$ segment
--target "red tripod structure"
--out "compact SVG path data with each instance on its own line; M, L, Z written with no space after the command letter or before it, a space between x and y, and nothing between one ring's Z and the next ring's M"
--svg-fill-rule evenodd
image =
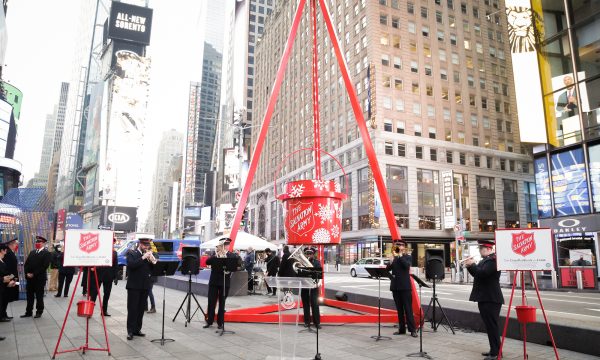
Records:
M69 314L84 267L80 267L78 275L65 316L52 358L55 359L58 354L81 351L85 354L88 351L106 351L110 357L111 355L102 302L102 298L99 286L97 274L95 267L90 267L87 276L87 296L86 301L80 301L78 304L78 315L81 316L86 317L86 327L85 344L75 348L59 351L60 344L69 315ZM94 304L90 299L90 272L94 272L94 277L97 293L104 332L106 344L106 348L93 348L89 346L89 324L90 318L93 314Z
M527 337L527 333L526 324L530 322L535 322L535 307L526 305L525 285L524 278L524 271L519 270L515 272L511 294L501 341L501 345L499 350L498 359L502 359L502 351L510 318L510 314L516 286L517 281L519 274L522 288L522 305L516 306L517 318L520 324L522 324L523 344L523 352L524 360L528 358L526 345ZM531 276L546 325L552 344L556 358L558 360L559 356L556 346L549 324L541 298L534 272L532 271L527 271Z
M320 120L319 115L318 63L317 44L317 1L326 26L345 85L365 149L382 204L386 219L393 241L397 241L401 239L387 190L357 95L346 64L325 0L309 0L312 35L312 56L313 118L315 177L321 181L320 139L319 126ZM275 107L285 72L307 0L299 0L293 21L279 65L257 141L252 154L247 179L244 185L238 205L230 236L234 245L248 198ZM325 305L344 308L349 310L366 313L372 315L322 315L322 322L377 322L377 308L337 301L325 298ZM277 305L272 305L265 307L228 311L225 315L228 321L248 321L253 322L267 317L277 323L277 314L264 314L277 311ZM420 302L413 282L412 288L414 313L419 314ZM394 312L386 312L382 314L382 322L397 322L397 317ZM324 296L324 280L320 293ZM322 244L318 249L321 256L323 252Z

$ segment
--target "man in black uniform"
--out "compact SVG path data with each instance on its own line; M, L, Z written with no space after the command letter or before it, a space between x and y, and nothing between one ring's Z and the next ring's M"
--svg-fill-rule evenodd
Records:
M5 299L6 291L9 288L15 287L16 283L13 274L8 273L6 265L4 261L5 256L8 250L8 246L3 243L0 246L0 305L4 303ZM0 337L0 341L4 340L4 337Z
M103 291L102 304L104 316L112 316L107 311L112 288L113 282L117 282L119 268L118 265L117 253L113 246L112 256L112 266L108 267L95 267L98 279L98 287L102 286ZM98 294L98 290L96 287L95 280L93 276L93 272L91 272L90 279L90 294L91 300L95 302ZM117 241L113 237L113 245Z
M315 249L311 248L305 248L304 253L316 271L313 278L317 281L317 287L309 289L301 289L301 297L303 306L304 320L304 326L308 328L311 323L311 309L313 317L312 318L313 322L318 329L321 329L320 320L320 314L318 300L319 289L318 282L322 277L322 267L320 262L315 257ZM300 271L301 275L302 271ZM309 276L311 276L309 272Z
M47 279L47 270L50 264L52 256L48 250L45 247L47 240L40 236L36 236L35 249L30 252L25 261L24 268L27 283L26 284L27 299L26 312L21 318L31 317L33 312L34 298L35 296L36 306L36 313L35 318L41 317L44 309L44 303L43 299L44 295L44 289Z
M490 347L490 351L482 354L486 360L493 360L497 359L500 345L500 337L498 324L501 307L504 302L504 298L499 285L500 271L497 271L496 256L494 252L494 240L479 240L479 251L483 259L477 264L471 257L464 261L469 272L474 278L473 288L469 300L471 301L478 302L478 306L481 317L485 325Z
M211 272L209 280L208 301L208 306L206 323L202 328L208 328L212 325L214 321L216 304L218 299L219 307L217 317L218 328L221 329L224 323L225 303L230 287L231 272L218 271L211 268ZM222 238L216 248L215 253L206 261L206 265L211 266L211 267L216 264L218 258L238 258L238 271L241 267L241 258L237 255L229 251L229 246L232 240L228 238Z
M15 239L8 241L4 243L7 247L7 252L3 260L6 267L7 274L11 274L14 278L18 279L18 263L16 255L18 251L18 240L16 237ZM0 321L6 321L12 320L13 317L8 316L7 311L8 303L19 300L19 286L14 286L5 288L4 300L0 306Z
M278 276L281 277L294 277L297 275L293 269L293 261L289 259L289 258L291 254L288 244L283 247L283 254L281 259L280 266L278 272Z
M129 274L126 287L127 291L127 339L132 340L134 336L138 336L142 337L146 335L141 332L143 317L145 311L146 301L150 287L151 275L152 268L157 261L150 248L150 239L146 238L139 239L138 248L134 250L133 249L128 252L126 257L127 261L127 267Z
M274 255L270 249L266 247L265 252L267 256L266 260L267 268L267 276L272 277L276 277L279 269L280 262L279 258L275 253ZM267 295L271 295L275 296L277 291L277 287L270 287L267 283Z
M412 287L410 275L410 267L412 263L412 258L407 252L405 242L401 241L393 248L393 260L387 267L387 271L391 270L390 286L397 311L399 323L399 330L393 335L401 335L406 334L406 325L408 325L408 330L412 337L417 337L416 327L412 307Z
M57 293L54 297L62 297L60 296L68 297L71 282L75 273L75 267L69 266L65 267L63 264L64 260L64 252L59 250L58 253L59 253L58 264L59 265L58 272L59 272L58 277L58 286Z

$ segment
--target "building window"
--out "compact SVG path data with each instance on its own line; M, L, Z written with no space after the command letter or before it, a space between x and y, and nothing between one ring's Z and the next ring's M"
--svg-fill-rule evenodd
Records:
M416 146L416 158L419 159L423 159L423 147L421 146Z
M476 183L478 200L479 222L479 231L486 232L493 232L497 227L497 221L496 208L494 178L480 176L476 176Z
M388 119L384 119L384 131L388 132L392 132L392 120Z
M528 228L532 228L537 227L538 219L538 208L536 191L535 182L524 182L524 196L526 216L527 226Z
M519 218L518 194L517 191L517 181L515 180L503 179L503 196L504 204L505 226L507 228L516 228L520 227Z
M460 165L466 165L466 154L461 152L460 154L459 152L459 161Z
M433 161L437 161L437 149L435 149L431 148L430 151L430 160Z
M405 122L403 121L397 121L396 124L396 132L402 134L406 133L405 132Z
M429 138L434 139L436 138L436 128L434 127L429 127Z
M422 125L420 124L414 124L414 135L417 136L422 136Z
M385 142L385 154L388 155L393 155L393 143L391 142Z
M449 150L446 153L446 162L450 164L453 163L453 152Z
M481 165L481 156L479 155L474 155L474 164L476 167L480 167Z
M398 156L401 157L406 157L406 145L404 144L398 144L397 148L398 152Z
M419 229L441 229L440 206L438 172L433 170L417 169L418 206L419 210Z

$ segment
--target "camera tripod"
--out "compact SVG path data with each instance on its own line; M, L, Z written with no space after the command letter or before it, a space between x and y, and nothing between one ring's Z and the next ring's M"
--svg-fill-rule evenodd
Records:
M455 334L455 332L452 324L448 318L443 308L440 303L436 293L436 278L432 279L433 284L432 289L433 287L433 294L431 299L429 303L427 311L425 315L427 316L432 309L432 316L430 320L432 328L435 332L441 324L443 327L442 321L445 319L453 334ZM440 307L439 308L442 314L442 316L438 322L436 319L436 307Z
M185 324L186 328L198 310L200 310L206 319L206 314L196 297L192 292L191 285L192 287L192 273L188 272L189 279L188 280L188 289L187 293L182 302L175 316L172 321L174 322L178 316L179 312L183 312L186 320ZM197 306L197 307L192 314L191 310L191 302L193 298ZM183 308L186 303L187 300L187 311Z

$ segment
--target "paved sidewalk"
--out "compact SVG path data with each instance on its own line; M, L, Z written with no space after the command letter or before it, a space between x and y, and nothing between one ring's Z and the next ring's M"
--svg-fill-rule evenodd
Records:
M216 328L202 329L203 321L197 316L188 327L184 326L183 315L174 322L171 321L185 295L182 291L167 289L167 305L165 329L166 337L177 340L164 346L149 341L160 337L161 323L162 287L155 285L154 292L159 310L157 314L145 314L143 330L148 336L126 341L126 292L122 281L113 289L109 309L112 316L107 321L112 356L108 357L105 352L59 354L56 359L117 359L128 360L147 359L151 360L180 359L262 359L279 356L279 327L274 324L227 324L227 329L237 333L220 337L215 332ZM52 293L45 296L46 311L41 319L21 319L17 316L24 313L25 301L10 304L9 311L15 318L11 323L0 323L0 335L8 338L0 343L0 359L34 360L51 358L68 303L68 298L55 298ZM406 354L418 352L419 341L408 336L392 336L394 329L388 326L382 327L382 335L390 335L392 340L375 342L370 336L377 334L377 327L373 325L325 325L320 333L320 349L323 359L404 359ZM481 352L487 350L487 338L484 334L459 331L454 335L442 329L436 333L424 332L424 349L436 359L482 359ZM82 345L85 337L85 321L75 315L70 317L60 348L64 349ZM228 309L272 303L274 299L263 296L245 296L228 299ZM298 333L297 353L309 357L315 354L315 334ZM98 314L90 322L90 346L103 346L104 336ZM528 344L529 359L552 359L554 355L551 347ZM505 348L505 359L522 359L522 342L508 339ZM560 359L596 359L591 356L560 349ZM207 298L197 297L204 308ZM286 326L287 337L292 333L292 327ZM329 311L322 306L323 313ZM77 295L75 302L82 298Z

